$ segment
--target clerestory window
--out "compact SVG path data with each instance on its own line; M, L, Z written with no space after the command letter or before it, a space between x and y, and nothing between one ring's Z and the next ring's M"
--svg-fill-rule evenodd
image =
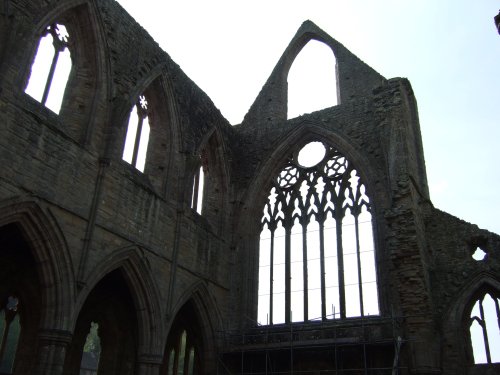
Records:
M289 158L287 163L273 180L269 195L263 211L260 241L259 266L258 323L263 325L375 315L379 314L371 208L371 204L358 172L347 158L332 146L319 142L311 142Z
M0 359L0 373L5 374L9 374L13 373L14 362L21 331L19 312L19 299L14 296L9 296L0 310Z
M476 300L471 310L469 322L469 330L475 364L483 364L500 363L500 299L489 293L485 293L482 297Z
M45 29L40 40L35 58L31 68L31 73L29 81L25 91L26 93L54 112L59 113L62 103L64 93L72 67L71 56L68 48L69 42L69 35L65 26L61 24L53 23Z
M144 95L140 95L130 114L122 159L132 165L141 172L143 172L145 167L147 150L149 141L150 127L148 117L148 103Z

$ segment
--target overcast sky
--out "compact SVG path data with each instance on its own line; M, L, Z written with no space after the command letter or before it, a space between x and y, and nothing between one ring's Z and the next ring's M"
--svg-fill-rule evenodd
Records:
M303 21L308 18L385 77L408 77L417 98L431 198L435 207L500 234L500 202L497 191L500 187L499 150L500 146L500 37L495 30L493 19L500 7L500 1L440 0L356 0L351 1L331 0L257 0L249 1L227 0L118 0L121 5L141 24L184 71L210 98L232 124L240 123L287 45Z

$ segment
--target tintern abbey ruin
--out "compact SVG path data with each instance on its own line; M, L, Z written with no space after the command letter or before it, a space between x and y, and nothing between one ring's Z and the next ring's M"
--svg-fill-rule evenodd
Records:
M0 360L0 374L91 375L294 374L309 375L500 374L500 237L435 208L430 200L416 100L408 79L383 77L309 20L301 24L240 125L229 124L210 99L115 0L7 0L0 3ZM335 54L338 105L291 119L287 117L288 73L300 51L311 41L320 42Z

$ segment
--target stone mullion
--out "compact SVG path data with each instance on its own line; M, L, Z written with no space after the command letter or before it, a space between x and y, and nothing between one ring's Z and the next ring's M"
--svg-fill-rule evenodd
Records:
M325 275L325 266L324 243L324 216L322 213L317 216L320 217L321 222L319 224L320 246L320 261L321 283L321 305L322 319L325 320L326 318L326 298Z
M490 352L488 336L485 318L484 313L483 302L484 296L483 299L479 300L479 304L481 320L480 324L482 328L483 332L483 337L485 346L485 350L487 359L487 363L491 363L491 356Z
M307 222L305 219L302 225L302 234L303 266L303 283L304 313L304 321L308 321L308 278L307 255Z
M349 189L349 193L353 203L352 212L355 222L355 229L356 251L357 266L358 276L358 288L359 294L360 310L361 316L364 316L363 291L362 272L360 253L359 225L359 217L361 210L361 206L359 201L361 196L360 188L361 184L360 180L358 180L354 194L351 186ZM346 172L350 175L351 171Z
M343 254L342 237L342 225L343 213L342 202L339 198L335 192L335 185L341 181L337 181L332 184L331 194L334 205L334 213L336 229L337 254L338 266L339 301L340 307L340 318L343 319L346 317L346 306L345 291L344 268Z
M292 318L291 316L292 312L291 307L291 233L294 222L293 218L294 204L295 197L292 189L289 191L283 192L283 204L282 209L284 216L283 224L285 231L285 323L290 323ZM287 202L287 197L289 198L288 203Z
M134 145L132 163L131 163L135 168L137 164L138 153L140 141L142 133L142 130L144 118L140 113L139 109L137 109L138 118L139 118L136 132ZM199 170L197 174L197 180L196 189L198 192L199 178ZM197 193L194 197L197 199L198 194Z
M271 235L270 248L270 272L269 277L270 277L269 281L270 285L269 306L269 322L268 322L271 326L273 323L273 284L274 262L274 241L275 227L274 225L272 229L270 228Z
M285 323L290 323L291 319L291 243L290 245L291 239L291 226L288 222L285 226Z
M47 100L50 89L55 72L55 68L56 68L59 55L59 52L56 47L56 37L53 36L54 42L54 54L52 62L50 68L46 83L42 97L41 102L41 104L45 105Z
M191 201L192 209L196 211L197 210L198 198L197 200L199 190L199 186L200 170L198 167L194 176L193 184L192 203ZM136 141L137 139L137 132L136 134ZM135 145L134 147L134 154L135 152Z
M356 247L357 262L358 278L358 284L359 292L360 308L361 316L365 316L364 315L363 294L361 268L360 250L359 235L359 214L357 206L355 210L357 212L356 213L354 217L355 221L355 225Z

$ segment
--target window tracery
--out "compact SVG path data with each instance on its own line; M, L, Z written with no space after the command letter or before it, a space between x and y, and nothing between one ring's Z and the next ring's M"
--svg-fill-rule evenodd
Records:
M473 354L475 364L489 363L500 363L500 351L497 349L500 348L500 299L489 293L484 293L482 297L476 300L471 310L469 321L469 331Z
M358 172L345 156L331 146L317 142L312 151L307 148L316 142L311 142L304 149L305 159L319 153L318 161L310 163L298 154L292 156L273 181L263 212L260 242L259 277L258 320L260 324L274 324L304 321L334 319L378 314L378 303L371 210L371 204Z
M13 369L16 352L21 330L19 314L19 299L14 296L9 296L6 301L0 312L0 330L1 334L0 339L0 373L10 374L13 373Z
M27 86L25 90L26 93L54 112L59 113L62 104L63 96L72 66L70 51L68 49L70 37L65 26L57 23L51 23L44 31L41 37L33 64L31 70L31 75Z
M122 158L137 169L143 173L145 165L150 132L150 127L148 117L148 103L144 95L140 95L130 114L127 131Z

